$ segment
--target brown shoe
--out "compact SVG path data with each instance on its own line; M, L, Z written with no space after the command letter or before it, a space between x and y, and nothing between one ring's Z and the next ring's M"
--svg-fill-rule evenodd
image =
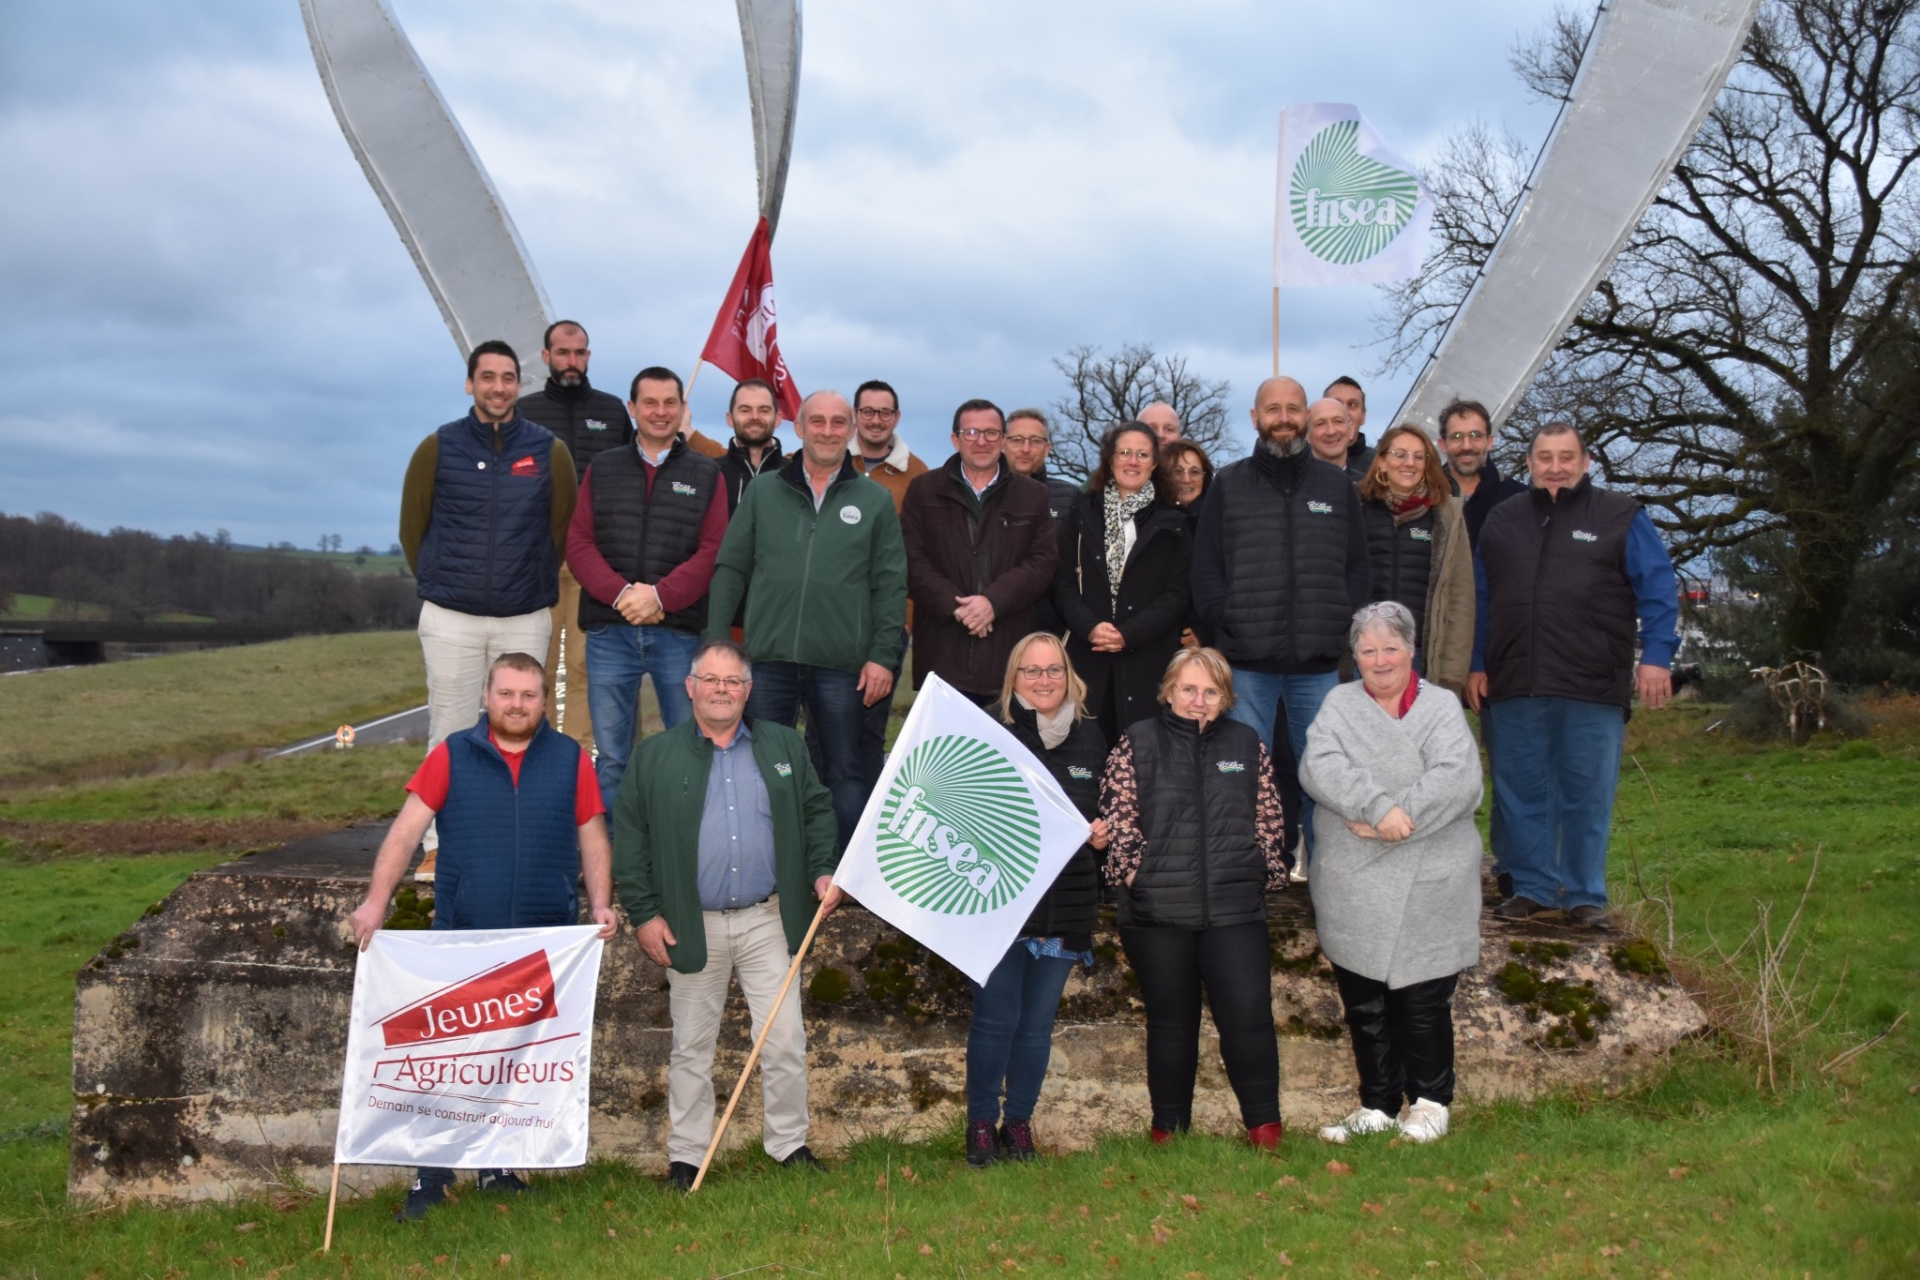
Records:
M431 883L435 880L435 872L437 857L437 848L426 850L423 858L414 871L413 877L416 882Z
M1601 931L1611 931L1612 925L1608 912L1603 906L1584 904L1571 908L1567 913L1569 922L1575 926Z
M1557 909L1548 907L1524 896L1516 895L1509 898L1494 909L1493 915L1497 918L1510 921L1523 921L1550 915L1557 914Z

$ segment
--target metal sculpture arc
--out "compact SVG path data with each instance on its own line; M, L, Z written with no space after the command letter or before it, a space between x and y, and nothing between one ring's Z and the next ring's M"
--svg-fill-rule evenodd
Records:
M1761 0L1711 0L1683 5L1667 0L1609 0L1600 13L1573 88L1530 184L1483 269L1393 421L1411 421L1433 433L1439 410L1458 396L1488 404L1496 427L1505 420L1607 272L1687 148L1736 64Z
M319 73L343 134L413 259L463 357L484 339L505 338L521 356L523 380L535 377L550 304L513 221L478 156L385 0L301 0L301 9Z
M385 0L299 0L318 71L343 134L418 268L464 358L479 341L503 337L521 355L523 382L543 377L537 355L553 311L525 245L488 173ZM745 51L762 213L774 226L783 200L797 104L801 26L799 0L737 0Z

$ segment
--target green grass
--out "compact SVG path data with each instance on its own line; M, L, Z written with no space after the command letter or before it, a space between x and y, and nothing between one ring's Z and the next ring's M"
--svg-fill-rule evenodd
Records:
M1912 1004L1919 972L1920 858L1911 798L1920 792L1920 733L1909 727L1860 745L1757 749L1701 736L1702 711L1636 717L1630 744L1660 799L1629 763L1616 828L1616 897L1625 901L1629 837L1658 893L1669 873L1678 902L1679 954L1709 972L1708 925L1730 946L1748 929L1756 897L1792 908L1817 845L1825 847L1804 927L1813 946L1803 983L1846 981L1829 1021L1792 1059L1795 1075L1777 1093L1755 1088L1753 1062L1714 1040L1682 1047L1668 1068L1615 1097L1578 1093L1526 1105L1460 1106L1452 1136L1427 1149L1371 1141L1339 1151L1293 1131L1281 1159L1258 1158L1230 1139L1199 1137L1159 1150L1130 1135L1090 1153L974 1173L960 1164L958 1131L926 1145L873 1140L833 1158L824 1177L791 1173L736 1155L689 1201L615 1164L539 1180L535 1195L503 1204L469 1194L413 1229L391 1224L397 1189L342 1203L332 1258L316 1257L325 1200L290 1194L222 1206L82 1211L64 1205L67 1028L74 968L203 858L93 859L0 868L0 946L14 961L15 980L0 999L0 1274L51 1276L723 1275L777 1263L787 1275L974 1277L990 1274L1165 1276L1316 1275L1899 1275L1920 1269L1920 1049L1910 1022L1846 1067L1822 1075L1819 1062L1883 1029ZM139 814L172 804L247 813L298 794L297 807L340 813L377 802L393 776L371 754L334 767L292 761L194 776L244 778L228 795L126 784L49 791L26 811L53 822L84 812Z
M372 575L408 574L405 556L379 553L362 556L353 551L323 552L315 550L270 551L250 548L236 550L235 555L252 555L273 554L332 563L352 573Z
M90 667L65 668L0 680L0 721L15 727L0 742L0 787L92 777L116 776L169 766L202 763L237 749L275 746L330 731L342 722L356 722L423 703L426 694L417 637L407 631L317 637L156 657Z
M20 593L14 595L11 609L0 615L0 622L32 622L43 621L55 616L56 605L60 607L60 615L66 619L107 619L111 612L106 606L62 601L50 596Z

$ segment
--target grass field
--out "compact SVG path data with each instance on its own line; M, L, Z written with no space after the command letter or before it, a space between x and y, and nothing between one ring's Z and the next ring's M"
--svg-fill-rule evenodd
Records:
M0 744L0 789L34 783L119 776L173 766L199 764L238 749L279 745L425 702L425 685L417 637L408 631L294 639L275 643L199 651L89 667L64 668L0 679L0 721L16 727Z
M1910 1022L1830 1073L1820 1065L1892 1026L1920 987L1913 937L1920 928L1920 727L1909 707L1865 742L1763 749L1701 735L1712 714L1698 708L1634 718L1622 790L1614 861L1616 899L1627 901L1630 845L1656 895L1672 880L1681 969L1726 1003L1751 992L1750 955L1722 965L1709 937L1733 949L1769 901L1776 935L1800 894L1817 849L1822 860L1798 934L1808 946L1799 989L1819 1011L1845 974L1824 1026L1778 1057L1776 1086L1760 1083L1760 1058L1720 1037L1685 1046L1643 1085L1612 1098L1572 1094L1528 1105L1459 1106L1453 1135L1429 1148L1372 1141L1337 1151L1293 1131L1280 1159L1257 1157L1229 1138L1194 1137L1165 1150L1122 1135L1093 1153L974 1173L960 1164L958 1131L930 1145L872 1140L832 1159L826 1175L793 1174L744 1155L725 1162L700 1196L683 1200L622 1166L538 1179L533 1195L506 1203L468 1194L414 1229L389 1222L398 1190L342 1204L332 1258L316 1256L325 1202L294 1191L223 1207L80 1211L63 1202L71 973L95 950L207 856L64 858L0 849L0 944L15 977L0 997L0 1274L26 1276L710 1276L754 1274L881 1276L1589 1275L1911 1275L1920 1270L1920 1046ZM342 816L382 811L411 756L399 749L192 774L190 788L139 782L50 789L4 811L19 824L176 813L243 817L279 806ZM1641 912L1663 934L1661 911Z

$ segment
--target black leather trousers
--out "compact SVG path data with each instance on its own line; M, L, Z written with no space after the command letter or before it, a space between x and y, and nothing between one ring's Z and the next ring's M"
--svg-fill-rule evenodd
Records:
M1359 1076L1361 1105L1397 1117L1403 1099L1409 1103L1422 1098L1450 1107L1455 1089L1454 1052L1451 1002L1459 975L1450 975L1396 989L1334 965L1334 970L1350 1031Z

